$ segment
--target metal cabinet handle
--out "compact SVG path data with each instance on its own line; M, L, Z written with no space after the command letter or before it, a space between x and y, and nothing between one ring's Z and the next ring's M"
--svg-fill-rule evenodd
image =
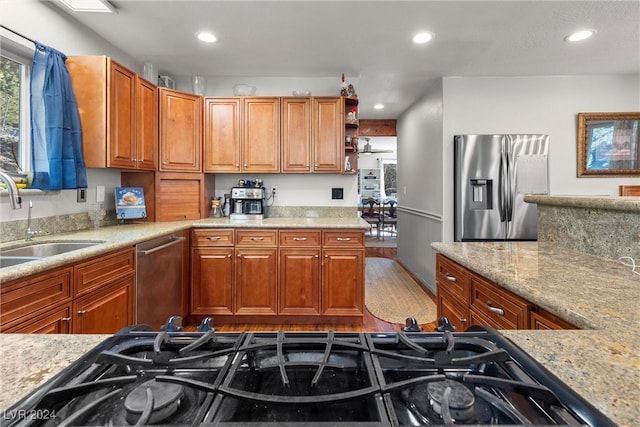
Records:
M260 241L264 240L264 237L250 237L250 240L255 241Z
M60 319L63 321L69 321L73 318L69 317L64 317Z
M87 310L80 310L76 313L81 315L87 313Z
M445 273L446 278L450 281L453 282L457 282L457 278L455 277Z
M221 236L208 236L207 239L211 241L217 241L221 239Z
M350 238L343 238L339 237L335 240L340 241L349 241L352 239Z
M305 237L293 237L293 240L296 241L305 241L308 239Z
M463 318L459 319L461 323L465 323L467 322L467 318Z
M500 316L504 316L505 313L504 310L499 308L495 307L492 306L490 301L489 300L486 304L487 308L492 312Z
M231 254L227 254L227 258L231 258L232 255Z

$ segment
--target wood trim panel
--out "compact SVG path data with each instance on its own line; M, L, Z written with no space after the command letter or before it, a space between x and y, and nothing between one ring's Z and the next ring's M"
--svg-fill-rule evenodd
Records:
M384 136L386 137L391 136L397 136L396 125L396 119L360 119L359 122L359 136Z
M640 185L620 185L619 188L619 196L627 196L640 197Z

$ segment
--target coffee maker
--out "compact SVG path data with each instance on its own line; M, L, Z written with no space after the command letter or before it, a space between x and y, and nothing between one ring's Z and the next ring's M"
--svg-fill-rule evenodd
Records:
M230 220L260 220L266 218L266 192L261 179L251 180L246 181L241 179L236 186L231 188L231 206L232 212L230 215Z

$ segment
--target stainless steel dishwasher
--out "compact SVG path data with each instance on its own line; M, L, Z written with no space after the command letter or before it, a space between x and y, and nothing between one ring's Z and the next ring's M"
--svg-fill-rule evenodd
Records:
M146 324L158 330L170 316L180 315L182 311L183 250L182 243L186 238L174 235L167 235L141 243L137 245L136 310L136 324Z

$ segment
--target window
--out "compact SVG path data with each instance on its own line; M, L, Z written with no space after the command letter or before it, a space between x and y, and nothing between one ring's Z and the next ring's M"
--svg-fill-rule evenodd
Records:
M382 162L383 190L383 194L385 199L392 199L397 201L397 183L396 179L397 167L397 161L394 159L383 159Z
M3 37L3 49L0 56L0 169L11 172L30 170L30 152L29 111L29 74L31 59L8 49Z

